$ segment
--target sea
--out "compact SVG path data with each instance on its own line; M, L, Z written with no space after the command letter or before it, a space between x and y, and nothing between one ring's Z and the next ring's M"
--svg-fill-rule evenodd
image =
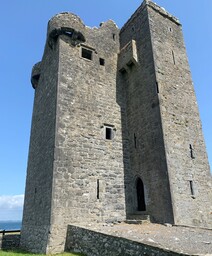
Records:
M20 221L0 221L0 230L20 230L21 228L21 226L22 222Z

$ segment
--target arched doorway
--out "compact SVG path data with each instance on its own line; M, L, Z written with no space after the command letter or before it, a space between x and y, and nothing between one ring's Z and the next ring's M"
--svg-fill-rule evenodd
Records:
M142 180L139 178L137 178L136 183L137 200L137 210L140 211L146 211L145 197L144 192L144 186Z

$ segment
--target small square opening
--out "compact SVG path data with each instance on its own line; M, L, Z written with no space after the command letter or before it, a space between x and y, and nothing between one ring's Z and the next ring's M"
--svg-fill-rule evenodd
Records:
M105 138L108 140L112 140L113 138L113 129L110 127L105 127Z
M87 60L92 60L92 51L85 48L82 48L81 56L84 58L89 59Z
M99 58L99 61L100 65L105 66L105 60L103 58Z

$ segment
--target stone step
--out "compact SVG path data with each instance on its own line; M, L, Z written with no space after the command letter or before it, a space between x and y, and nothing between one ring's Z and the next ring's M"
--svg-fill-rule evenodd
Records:
M126 220L125 222L128 224L141 224L148 223L152 222L150 220L150 215L144 215L140 213L139 214L135 213L130 215L129 215Z

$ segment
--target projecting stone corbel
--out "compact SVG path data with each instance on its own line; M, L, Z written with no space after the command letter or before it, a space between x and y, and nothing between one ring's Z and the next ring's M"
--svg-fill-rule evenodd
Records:
M118 57L118 70L121 71L126 70L126 71L130 69L131 67L135 65L136 67L138 64L138 59L137 50L136 41L134 40L132 40L124 46L121 50Z

